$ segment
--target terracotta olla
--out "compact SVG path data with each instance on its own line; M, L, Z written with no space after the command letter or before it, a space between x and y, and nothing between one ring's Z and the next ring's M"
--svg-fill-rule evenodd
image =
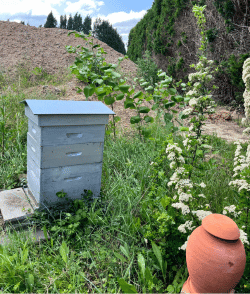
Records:
M188 279L184 284L181 293L234 293L233 289L239 282L244 272L246 261L246 256L244 247L240 239L240 232L235 222L227 216L219 214L212 214L205 217L202 222L202 225L195 229L190 236L187 244L186 253L186 258L189 275Z

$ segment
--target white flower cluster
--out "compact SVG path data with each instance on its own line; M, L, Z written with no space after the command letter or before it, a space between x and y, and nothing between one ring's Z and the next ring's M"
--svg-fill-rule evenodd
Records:
M181 163L185 163L183 156L179 155L182 153L182 149L177 146L177 143L176 143L172 145L170 144L169 143L167 149L166 147L166 152L167 154L170 150L170 154L166 157L171 161L170 168L172 169L176 167L177 162Z
M198 210L196 211L192 211L192 213L197 215L198 219L201 221L207 216L213 213L209 211Z
M239 213L235 212L236 206L234 205L230 205L232 206L224 207L223 214L227 214L227 211L231 213L234 213L235 218L236 217L243 212L237 212Z
M238 171L241 172L246 168L249 167L250 161L250 146L249 144L247 149L246 156L240 155L240 150L241 152L242 147L239 141L234 142L234 144L238 146L237 147L235 152L234 165L235 167L233 171L236 173L232 176L235 177L238 175ZM232 182L230 182L229 184L230 186Z
M192 113L193 109L191 108L187 108L186 110L185 108L182 112L183 115L188 115Z
M190 179L187 179L186 176L189 173L182 167L178 167L175 172L170 179L168 186L175 185L175 189L177 190L177 194L173 198L175 201L179 195L178 203L173 203L172 206L178 209L181 209L183 215L187 215L190 211L189 206L183 203L184 202L192 201L193 197L191 193L191 189L193 188L193 184ZM177 142L173 144L169 144L165 151L168 155L168 159L171 161L170 166L171 169L177 166L177 162L181 163L185 162L182 156L181 157L182 152L181 148L178 147ZM193 86L193 90L191 90L185 95L192 97L189 102L189 106L194 107L198 106L201 99L203 99L203 96L200 96L197 90L199 90L201 83L196 81ZM189 81L192 81L196 78L199 82L206 77L211 80L212 76L208 74L209 68L205 68L205 71L200 70L199 72L195 73L189 75ZM189 133L186 138L183 142L184 146L189 150L192 144L190 144L193 140L192 136L192 132L194 129L194 123L189 128ZM192 211L192 214L196 214L201 222L203 218L213 213L209 211L198 210L196 211ZM192 230L195 227L191 227L193 221L187 221L186 223L178 227L178 230L182 232L186 232L186 229ZM211 111L214 111L213 107L214 101L211 101L212 96L210 94L207 101L206 101ZM196 69L201 69L207 61L205 57L197 64ZM192 108L188 108L181 113L185 114L189 114L192 112ZM186 248L187 242L179 249L185 250ZM198 137L197 142L198 144L202 144L202 140ZM206 186L203 182L198 186L205 188ZM204 194L200 194L197 196L201 197L206 198ZM203 148L212 148L208 145L204 145ZM213 61L210 61L208 63L212 65ZM199 118L199 112L198 115Z
M192 222L193 221L186 221L185 224L180 225L178 228L179 231L185 233L186 233L186 231L185 227L189 229L191 232L195 227L196 226L192 227L191 228Z
M197 105L198 99L196 98L192 98L191 100L190 98L189 105L189 106L193 106Z
M242 124L244 124L248 121L250 117L249 118L250 112L250 66L249 68L250 62L250 58L247 58L244 63L243 65L243 69L242 78L245 84L246 88L243 94L244 100L245 113L246 117L243 121L242 119Z

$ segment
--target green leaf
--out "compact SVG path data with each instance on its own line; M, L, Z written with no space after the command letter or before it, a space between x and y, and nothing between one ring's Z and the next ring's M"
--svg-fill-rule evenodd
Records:
M172 119L173 117L174 116L169 113L165 113L164 116L165 123L166 122L170 122Z
M28 256L28 248L24 248L26 249L23 249L23 252L20 248L21 252L21 260L22 264L24 264Z
M117 279L118 282L124 294L125 293L139 293L136 290L136 289L133 285L129 284L126 282L125 281L122 277L121 279Z
M147 267L146 266L145 274L145 278L148 284L151 283L153 283L153 277L151 272L149 268Z
M173 100L172 102L168 102L165 104L164 105L165 108L167 109L174 106L175 104L175 103Z
M128 262L127 261L123 256L116 252L114 252L114 255L119 259L124 262Z
M136 109L136 107L135 107L133 99L127 98L124 102L124 108L127 109L127 108Z
M185 119L189 117L189 115L186 115L182 114L182 111L179 115L180 120L181 119Z
M17 283L13 288L13 289L16 293L18 289L19 289L21 281Z
M145 82L140 84L143 88L143 86L147 86L149 83L150 82Z
M169 88L168 91L170 94L171 95L175 95L177 91L177 90L173 88Z
M163 198L162 198L160 202L164 209L165 209L167 205L171 202L171 198L166 196Z
M155 110L155 109L159 108L159 104L155 103L152 107L151 110Z
M125 243L125 247L121 245L120 248L120 249L125 256L129 259L130 259L128 247L127 243Z
M142 119L138 116L132 116L130 119L130 123L132 124L139 123L141 120Z
M31 274L29 274L27 280L29 286L31 290L34 288L34 276Z
M147 91L153 90L155 89L151 86L148 87L144 89Z
M150 110L150 108L143 106L141 107L139 107L138 110L139 113L148 113Z
M150 123L148 122L152 123L154 120L154 118L149 116L145 116L144 119L146 123Z
M68 259L69 248L67 246L65 241L63 241L62 244L63 245L61 245L59 250L62 257L62 258L67 265Z
M112 87L113 88L117 87L116 86L116 84L115 83L108 80L106 80L107 85ZM119 91L119 88L118 89ZM113 90L114 92L114 89Z
M166 81L162 81L164 82L161 82L161 86L167 88L169 84L169 83L166 82ZM166 90L162 89L160 89L160 91L163 90L163 92ZM169 95L170 93L169 89L168 91L167 91Z
M153 97L153 98L156 103L160 101L159 100L163 97L160 95L159 95L154 94Z
M124 93L128 93L128 90L130 86L128 85L122 85L118 87L120 88L119 89Z
M167 291L171 292L170 293L174 292L175 289L174 288L172 285L170 285L167 287Z
M199 157L203 156L203 151L201 150L196 150L196 155Z
M165 77L165 73L162 73L157 76L161 77ZM172 78L171 77L171 79L172 79Z
M143 96L143 93L140 91L138 92L134 95L134 99L137 98L139 98Z
M104 81L101 79L97 79L96 78L95 83L101 84L99 85L103 84Z
M189 128L187 127L180 127L180 129L179 127L180 131L189 131Z
M95 91L95 86L94 88L92 84L92 88L91 86L86 86L84 89L84 93L87 99L90 95L91 97Z
M116 100L122 100L124 98L124 94L120 93L122 94L120 94L116 96Z
M119 122L121 119L121 117L117 116L115 116L114 119L115 122Z
M162 260L162 256L160 250L156 244L152 241L152 245L155 256L156 256L162 270L163 272Z
M107 95L104 99L104 101L106 105L110 105L114 103L115 101L114 97L108 96Z
M84 91L85 90L80 89L79 87L75 87L78 89L77 92L78 93L80 93Z
M178 103L183 101L185 99L180 95L176 95L175 98Z
M144 280L145 280L145 260L142 254L140 252L138 255L138 264L140 268L141 273Z
M105 87L97 87L99 88L95 88L95 93L99 96L101 94L102 94L106 93L106 89L103 88Z

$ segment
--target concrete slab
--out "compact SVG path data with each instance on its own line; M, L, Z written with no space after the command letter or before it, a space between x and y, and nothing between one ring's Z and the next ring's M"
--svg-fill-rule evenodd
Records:
M28 221L26 216L31 216L38 207L39 209L38 205L32 195L27 188L15 188L17 189L6 190L0 192L0 222L2 226L2 232L0 232L0 244L8 244L10 241L7 235L6 226L12 231L25 231L26 240L31 233L32 240L36 244L42 240L46 240L43 232L40 228L36 228L32 233L29 232L28 226L32 228L32 224L29 219ZM50 239L49 234L47 239Z
M34 212L34 209L23 188L17 188L15 189L7 190L0 192L0 207L1 213L5 224L6 223L16 221L21 221L25 219L29 216Z

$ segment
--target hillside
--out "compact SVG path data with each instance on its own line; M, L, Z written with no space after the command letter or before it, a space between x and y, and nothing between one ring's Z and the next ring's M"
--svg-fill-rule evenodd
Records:
M197 64L199 60L197 54L201 53L199 49L201 45L201 35L197 23L197 19L192 11L193 5L206 6L204 13L206 20L205 26L206 36L208 40L207 53L207 58L216 62L221 68L220 72L216 75L213 83L220 88L212 91L214 98L226 103L237 101L243 103L243 94L245 87L242 78L242 67L244 62L250 55L249 47L250 43L250 35L249 31L250 21L249 6L250 8L250 1L237 1L205 0L199 1L175 0L171 1L165 0L155 0L152 7L136 26L130 31L128 45L128 55L132 61L135 61L143 56L146 50L152 51L152 57L159 68L174 78L177 83L181 78L183 82L188 82L187 75L195 70L188 65Z

